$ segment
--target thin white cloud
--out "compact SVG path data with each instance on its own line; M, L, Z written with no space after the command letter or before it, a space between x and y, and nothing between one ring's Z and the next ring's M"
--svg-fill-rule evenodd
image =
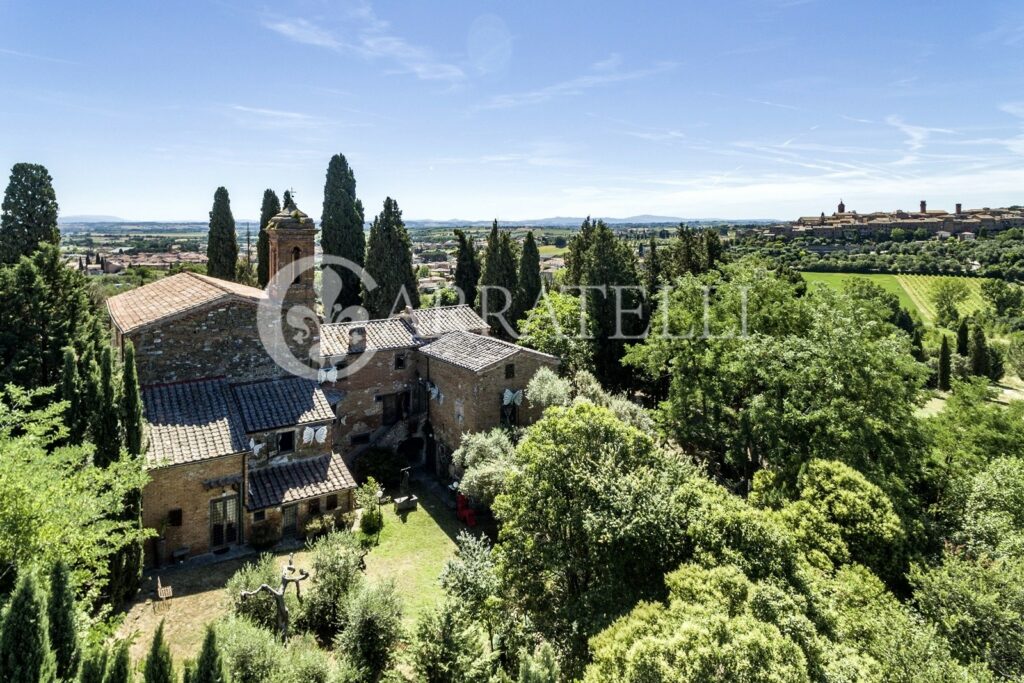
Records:
M465 73L462 67L438 59L427 49L409 42L392 31L388 22L379 18L368 3L360 2L346 8L338 33L347 37L343 39L330 29L304 18L289 18L271 17L264 19L263 26L295 42L341 52L351 52L365 59L390 61L396 65L399 72L413 74L421 80L442 82L454 85L465 80Z
M74 65L78 62L31 53L5 48L0 48L0 54L26 59L51 63Z
M675 68L675 63L661 63L648 68L626 71L618 70L619 61L614 55L608 59L595 63L592 67L591 73L530 91L497 95L475 108L479 110L511 108L538 104L559 98L580 95L589 90L612 84L641 79L669 71Z

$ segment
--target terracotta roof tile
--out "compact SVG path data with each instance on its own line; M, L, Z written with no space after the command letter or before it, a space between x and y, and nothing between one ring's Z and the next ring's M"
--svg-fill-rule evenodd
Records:
M431 307L410 311L408 319L416 335L423 339L435 338L449 332L460 331L486 331L489 327L470 305L456 305L441 307Z
M123 334L170 317L229 298L237 298L257 302L267 296L263 290L190 272L183 272L157 281L107 299L107 308L111 318Z
M320 353L323 357L344 355L348 354L350 335L353 329L361 328L365 329L365 350L379 350L415 347L418 342L405 322L397 318L357 322L335 323L322 325L320 329Z
M287 426L332 421L335 416L327 399L315 382L297 377L267 380L234 385L232 389L245 432L249 434Z
M149 444L147 452L147 464L152 467L193 462L248 450L248 443L235 409L228 382L223 379L203 380L145 387L142 392Z
M459 331L444 335L432 342L421 347L419 352L429 357L474 371L479 371L519 353L527 353L548 359L554 364L559 363L556 357L490 337L468 332Z
M257 510L353 489L357 486L353 477L340 454L335 453L312 458L297 459L287 463L250 471L248 485L247 508L251 510Z

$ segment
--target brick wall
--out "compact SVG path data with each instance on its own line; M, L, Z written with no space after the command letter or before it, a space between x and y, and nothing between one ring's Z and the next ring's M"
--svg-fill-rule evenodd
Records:
M178 548L189 546L191 556L210 551L210 501L224 497L224 491L221 487L210 489L204 487L202 482L241 474L244 456L237 454L194 463L153 469L149 471L150 480L143 490L143 526L159 531L165 528L164 557L160 558L161 564L168 561L172 553ZM181 526L164 525L172 509L181 509ZM147 550L147 562L152 563L154 556L155 542ZM235 496L239 493L228 488L228 493ZM244 539L243 531L240 527L239 536ZM240 523L243 516L239 509Z
M417 380L416 355L413 349L377 351L365 366L333 384L325 383L321 387L338 391L343 397L336 407L339 418L335 423L334 440L337 452L346 453L352 450L350 439L355 435L374 432L382 426L384 404L377 397L413 389ZM405 369L394 369L397 355L405 355ZM349 357L350 364L358 357L354 355Z
M217 376L228 376L235 380L251 379L277 376L282 371L265 352L257 330L256 305L248 302L232 301L190 313L179 318L162 322L127 335L135 345L140 384L166 383L183 380Z

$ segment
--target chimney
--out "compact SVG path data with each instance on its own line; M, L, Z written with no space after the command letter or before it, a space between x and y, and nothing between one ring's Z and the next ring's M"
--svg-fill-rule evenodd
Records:
M956 203L955 208L955 213L958 215L962 213L962 204L960 203Z
M925 200L921 200L920 203L920 213L926 213L927 209L927 204Z
M362 353L366 347L366 332L365 327L360 326L350 328L349 333L349 340L348 349L349 353Z

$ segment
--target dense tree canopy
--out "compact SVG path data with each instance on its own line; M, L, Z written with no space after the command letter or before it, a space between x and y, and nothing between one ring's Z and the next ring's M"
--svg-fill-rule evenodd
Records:
M13 167L5 193L0 214L0 264L14 264L22 257L32 254L41 243L60 244L60 235L58 224L58 206L50 174L43 165L17 162Z
M396 201L388 197L384 203L382 212L375 217L368 239L365 266L368 273L375 281L377 286L369 290L364 282L361 299L371 318L384 318L408 305L414 308L419 307L419 295L417 283L412 267L411 243L402 218L402 214Z
M356 196L356 183L353 171L343 154L336 154L330 159L324 190L324 199L321 217L321 244L324 255L347 259L357 266L363 266L366 246L364 232L364 213L362 203ZM334 285L338 287L338 291L325 292L324 300L332 303L338 312L360 304L360 280L356 270L329 263L326 267L334 273Z

